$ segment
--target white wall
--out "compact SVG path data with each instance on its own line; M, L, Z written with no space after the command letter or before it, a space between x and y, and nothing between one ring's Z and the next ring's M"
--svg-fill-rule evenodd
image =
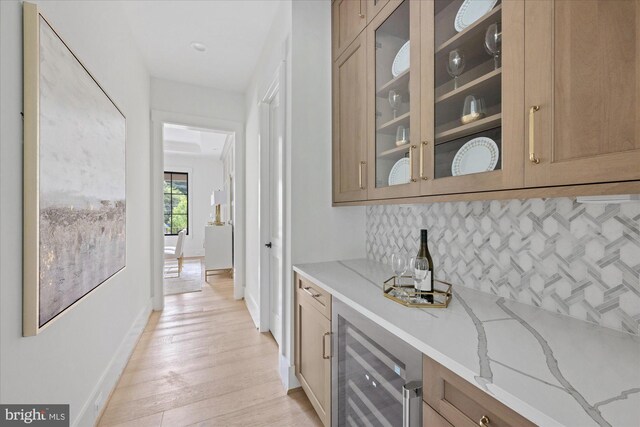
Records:
M223 183L223 164L221 160L210 156L198 156L173 153L164 153L164 170L175 172L185 172L189 174L189 234L185 236L184 249L184 257L204 256L204 232L206 224L210 219L210 215L215 210L211 206L211 195L214 190L222 189ZM165 246L176 246L177 236L165 236Z
M258 103L263 97L268 86L273 79L279 65L285 58L291 26L291 2L287 1L281 3L272 26L250 84L245 94L246 110L246 157L245 161L246 179L246 269L245 301L254 321L258 326L260 317L260 300L259 275L260 252L263 248L258 227L259 223L259 180L260 172L259 155L260 109Z
M285 278L283 300L284 339L281 351L281 375L286 386L293 387L296 383L293 373L293 298L292 265L296 263L365 257L365 207L350 207L332 208L331 203L331 29L330 24L331 2L298 0L283 3L268 39L261 59L246 95L247 124L246 129L247 151L246 163L247 209L247 271L245 295L249 309L256 324L260 318L258 303L260 290L257 268L262 244L259 240L258 217L259 162L259 103L281 60L286 57L286 107L287 111L286 140L286 228Z
M289 172L291 229L290 234L291 257L287 270L288 275L285 289L292 291L288 294L286 312L288 316L285 346L283 355L293 366L293 286L291 274L293 264L365 257L366 252L365 243L366 212L364 207L332 207L332 164L331 73L332 64L331 51L331 1L293 1L292 14L291 57L291 131Z
M244 172L245 160L245 139L244 135L245 111L245 99L243 94L223 90L152 78L151 83L152 133L152 169L151 173L153 200L153 211L151 224L153 249L151 270L154 283L161 288L162 276L164 238L163 234L162 199L162 174L163 170L162 127L165 122L222 130L234 133L235 189L236 196L234 226L234 296L237 300L243 297L245 278L245 209L244 205L245 177ZM154 299L154 309L162 309L164 301L159 290Z
M156 78L151 78L151 109L156 110L181 113L190 115L243 122L245 118L245 104L243 94L235 92L193 85Z
M127 127L127 253L126 268L99 287L77 306L67 312L38 336L25 338L21 336L22 320L22 121L22 6L20 1L1 1L0 6L0 106L0 186L2 197L0 205L0 314L0 403L70 403L72 425L89 426L95 422L94 402L101 396L100 405L104 404L148 316L150 308L150 238L148 222L150 214L149 146L149 76L133 42L119 2L82 2L54 1L38 2L44 15L125 114Z

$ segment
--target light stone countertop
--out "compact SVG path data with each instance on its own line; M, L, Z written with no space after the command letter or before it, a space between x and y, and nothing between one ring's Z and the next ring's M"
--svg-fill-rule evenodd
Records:
M295 265L294 270L378 324L505 404L538 425L578 427L597 426L640 427L640 338L530 306L460 286L453 288L454 295L448 309L429 309L407 308L382 296L382 282L392 276L389 266L376 262L362 259Z

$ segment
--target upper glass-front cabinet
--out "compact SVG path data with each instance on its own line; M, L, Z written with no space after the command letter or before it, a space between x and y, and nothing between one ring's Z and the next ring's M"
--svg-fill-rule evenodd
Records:
M504 3L499 0L437 0L423 3L423 20L423 66L428 67L423 74L423 102L430 104L424 108L423 133L425 156L429 156L429 191L435 193L460 192L462 184L466 191L497 189L508 187L506 174L501 171L506 168L510 170L522 169L521 148L508 147L508 144L522 144L522 137L506 139L518 128L522 130L522 106L517 110L510 109L522 103L521 95L523 76L516 59L522 62L523 52L516 47L522 46L523 34L522 18L519 13L523 5ZM515 22L506 23L504 6ZM504 128L505 117L509 117L510 127ZM519 180L512 185L521 184L521 175Z
M393 195L399 197L419 194L419 185L417 151L420 139L419 120L420 99L419 48L420 41L418 8L421 2L405 0L400 2L392 0L385 4L368 28L367 44L369 48L368 87L370 92L368 114L369 141L375 145L369 151L369 162L371 166L369 178L369 190L375 198Z

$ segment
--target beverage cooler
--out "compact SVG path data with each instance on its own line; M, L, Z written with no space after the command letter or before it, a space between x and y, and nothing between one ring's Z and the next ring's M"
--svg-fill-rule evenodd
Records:
M366 318L335 298L332 302L333 355L332 368L332 426L422 427L422 354L411 346Z

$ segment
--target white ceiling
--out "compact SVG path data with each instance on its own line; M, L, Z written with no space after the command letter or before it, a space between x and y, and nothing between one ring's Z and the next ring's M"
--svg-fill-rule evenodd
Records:
M169 153L188 154L202 156L212 156L220 160L226 142L233 136L229 133L225 132L208 130L173 124L164 124L163 131L164 152Z
M159 0L149 1L127 0L122 3L135 40L152 76L160 78L211 87L243 92L248 85L281 0L230 0L196 1ZM190 46L193 41L203 43L207 48L205 52L198 52Z

